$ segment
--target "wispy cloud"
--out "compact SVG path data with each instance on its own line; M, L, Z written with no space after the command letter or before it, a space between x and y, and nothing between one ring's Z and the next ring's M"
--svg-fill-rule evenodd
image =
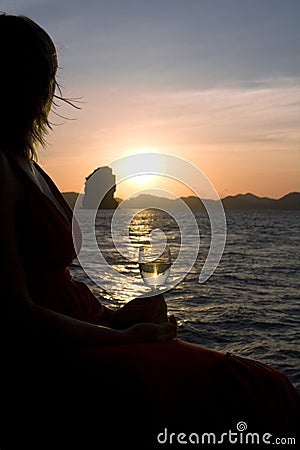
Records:
M300 112L300 98L299 79L269 79L259 80L250 87L240 86L235 87L229 86L203 90L165 90L121 89L107 93L99 93L91 106L97 121L105 128L107 137L121 134L122 136L143 134L144 136L152 134L167 135L175 140L181 135L182 140L186 137L187 143L198 139L198 143L206 143L215 144L269 142L273 144L296 146L300 138L299 122Z

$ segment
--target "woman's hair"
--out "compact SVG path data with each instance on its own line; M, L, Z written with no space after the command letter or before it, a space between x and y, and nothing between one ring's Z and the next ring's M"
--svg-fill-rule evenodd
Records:
M27 17L10 15L1 12L0 17L0 144L2 150L29 158L36 159L36 147L38 143L45 145L44 137L51 126L48 117L53 100L55 88L62 94L55 78L58 66L56 50L53 42L49 35L37 24Z

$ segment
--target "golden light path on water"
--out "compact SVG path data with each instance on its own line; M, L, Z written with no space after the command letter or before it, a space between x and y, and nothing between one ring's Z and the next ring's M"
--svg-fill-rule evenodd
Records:
M98 242L99 248L107 262L117 271L127 276L116 287L116 291L110 294L110 299L113 299L119 303L125 302L143 293L145 289L141 289L140 281L141 277L138 261L138 252L141 247L150 245L151 237L151 232L156 229L160 229L165 233L172 257L172 262L175 262L179 253L181 240L179 228L174 219L169 214L162 211L151 208L140 211L137 210L130 224L129 233L130 242L124 242L128 255L129 259L126 259L119 253L114 245L110 229L105 231L107 235L103 236L103 229L102 225L103 219L100 212L96 220L96 228L100 229L98 234L96 230L96 236ZM102 283L105 285L105 278ZM136 283L132 281L136 278ZM120 235L122 234L122 230L120 230Z

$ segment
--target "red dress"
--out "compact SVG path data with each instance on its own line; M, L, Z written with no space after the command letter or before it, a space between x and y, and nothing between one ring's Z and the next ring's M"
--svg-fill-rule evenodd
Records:
M169 342L112 346L103 348L52 349L31 343L27 354L23 347L18 358L26 368L18 378L29 379L30 391L20 382L14 384L13 393L23 404L16 409L8 400L6 430L11 425L27 429L27 443L33 448L47 448L45 441L41 447L36 427L32 434L28 433L32 417L27 418L26 405L31 402L36 406L34 420L51 448L78 448L84 450L118 448L161 448L169 444L169 448L196 447L189 440L201 439L203 433L215 433L218 440L223 433L242 431L237 429L238 422L244 422L249 432L258 433L271 433L274 439L278 436L295 436L300 419L300 396L286 377L278 371L264 364L248 359L214 351L178 339ZM13 159L11 164L21 181L24 189L23 201L19 204L16 218L19 246L26 273L29 292L34 302L64 314L95 323L102 319L103 308L86 285L73 279L68 268L75 256L71 228L72 212L53 182L40 168L56 199L65 211L65 216ZM5 443L13 442L18 436L10 434ZM187 444L180 444L180 440L187 440ZM58 443L67 442L60 447Z

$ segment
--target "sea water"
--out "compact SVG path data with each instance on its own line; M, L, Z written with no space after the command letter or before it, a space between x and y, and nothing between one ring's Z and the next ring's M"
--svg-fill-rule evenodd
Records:
M299 211L226 211L227 231L226 244L222 258L213 275L203 284L198 284L199 274L206 258L210 243L211 233L209 220L205 211L195 213L200 235L200 246L197 260L190 271L180 283L165 293L165 297L169 311L177 317L179 337L206 347L224 352L228 351L240 356L249 357L266 363L280 370L287 375L296 388L300 391L300 293L299 254L300 242ZM71 270L74 276L86 282L103 303L112 307L116 307L140 294L138 283L128 290L126 286L126 279L140 280L138 263L121 255L113 241L111 231L111 221L114 211L100 210L96 220L96 236L101 253L109 265L125 276L115 287L113 292L104 291L106 274L102 271L103 283L99 286L85 274L77 259L72 265ZM148 239L151 229L160 228L165 232L174 261L179 253L181 243L180 230L176 222L169 214L156 210L145 210L136 214L131 223L129 232L125 234L120 223L118 235L130 240L133 252ZM95 273L100 269L95 262L94 269ZM133 215L132 210L127 213Z

